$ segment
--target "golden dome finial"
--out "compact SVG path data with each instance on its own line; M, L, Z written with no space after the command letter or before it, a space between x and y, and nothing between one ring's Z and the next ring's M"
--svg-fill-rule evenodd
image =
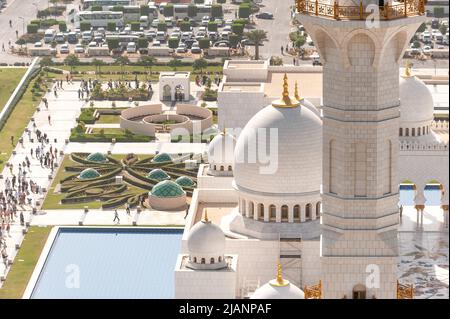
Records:
M290 97L289 95L289 91L288 78L286 73L285 72L283 79L283 87L282 98L279 100L272 102L272 106L276 107L287 108L292 108L296 107L300 105L299 101Z
M403 77L410 77L412 76L411 71L411 65L407 60L405 63L405 67Z
M301 99L299 95L298 87L298 83L299 82L295 81L295 85L294 96L299 102Z
M277 274L275 279L269 282L273 286L280 286L280 287L289 285L289 281L284 279L282 276L282 269L280 261L278 261L277 266Z
M210 221L208 217L207 210L205 207L205 211L203 221L207 223L211 222Z

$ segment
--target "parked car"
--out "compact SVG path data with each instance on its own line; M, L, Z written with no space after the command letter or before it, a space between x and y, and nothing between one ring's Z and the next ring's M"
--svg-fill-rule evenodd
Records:
M214 31L212 31L208 33L208 37L213 41L217 40L218 38L218 33Z
M191 53L194 54L200 54L202 53L202 49L198 46L192 46L191 49Z
M136 53L137 51L137 46L135 42L129 42L126 49L127 53Z
M66 54L70 53L69 45L67 44L62 44L60 48L60 53L62 54Z
M156 40L161 41L165 41L167 37L167 36L166 32L162 31L158 31L156 35Z
M55 37L55 41L58 43L63 43L65 42L65 38L64 34L60 32L61 33L57 33Z
M200 31L196 33L195 39L199 40L198 39L206 38L205 37L207 36L206 32L202 31Z
M84 53L84 47L80 44L76 44L74 50L75 53Z
M181 41L185 41L191 38L192 36L192 32L183 32L181 35Z
M168 27L172 27L173 25L173 18L171 17L166 17L165 20L164 20L167 26Z
M34 47L39 48L39 47L43 47L43 46L42 42L39 41L34 43Z
M154 31L148 31L144 33L144 34L148 40L154 40L152 39L156 38L156 32Z
M159 46L157 47L161 46L161 42L158 40L153 40L152 45L153 46Z
M76 32L69 32L67 38L68 43L75 44L78 42L78 37Z
M422 48L422 52L427 55L431 54L432 48L429 46L425 46Z
M187 52L187 48L185 44L184 43L180 43L177 49L176 48L176 53L185 53Z
M273 19L273 17L274 17L272 13L267 12L264 12L256 14L256 17L259 19Z
M181 35L181 33L176 31L174 32L172 32L170 36L171 37L179 39Z
M209 16L205 16L202 18L201 25L203 26L207 26L210 21L210 17Z
M90 31L84 31L82 34L82 41L83 41L87 43L91 41L92 39L92 32Z

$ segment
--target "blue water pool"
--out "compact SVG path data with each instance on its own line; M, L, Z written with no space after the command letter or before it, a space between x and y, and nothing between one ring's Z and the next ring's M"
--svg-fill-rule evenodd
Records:
M91 228L65 228L59 228L31 295L32 298L174 298L174 269L177 257L180 250L182 229L169 229Z

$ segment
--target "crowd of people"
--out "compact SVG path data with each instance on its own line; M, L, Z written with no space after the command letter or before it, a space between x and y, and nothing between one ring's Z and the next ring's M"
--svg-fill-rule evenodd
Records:
M217 86L219 86L222 80L222 78L221 74L217 72L216 73L210 72L208 72L204 74L200 76L201 75L197 75L195 79L195 82L197 86L204 86L208 84L210 81L211 85L213 83Z

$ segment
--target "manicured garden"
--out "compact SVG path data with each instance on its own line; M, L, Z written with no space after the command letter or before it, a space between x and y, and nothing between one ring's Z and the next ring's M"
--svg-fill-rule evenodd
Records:
M21 299L29 281L51 230L51 227L38 227L34 226L29 228L28 232L23 239L22 245L16 256L11 269L9 272L5 282L0 290L0 299Z
M184 161L193 158L194 154L179 154L175 156L162 153L155 156L129 154L112 156L99 153L88 154L82 153L74 153L70 155L66 155L43 203L43 209L80 209L86 206L92 209L102 208L106 209L120 207L127 203L132 207L139 205L142 198L145 198L155 185L165 179L179 180L179 178L192 181L192 185L181 184L188 197L192 196L193 189L196 183L197 168L187 168Z
M27 69L25 68L0 68L0 111L2 110L8 100L20 81Z

